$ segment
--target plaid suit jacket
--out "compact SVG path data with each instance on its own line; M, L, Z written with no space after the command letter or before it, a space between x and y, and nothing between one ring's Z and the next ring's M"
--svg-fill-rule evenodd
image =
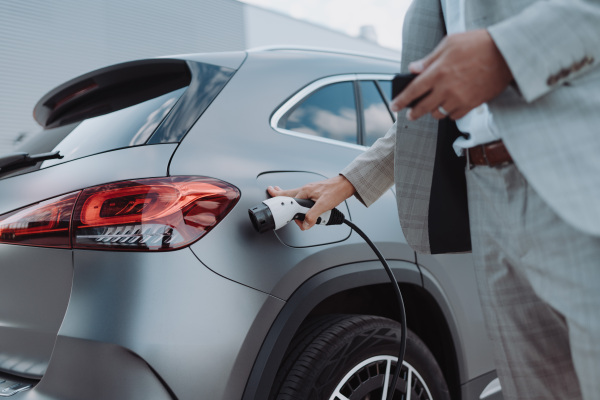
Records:
M591 0L575 1L559 0L511 0L493 1L465 0L465 17L467 30L487 28L512 71L516 82L488 104L500 135L519 169L542 198L564 219L576 228L593 235L600 236L600 67L600 2ZM460 178L462 165L458 162L448 162L450 138L457 133L452 123L446 121L442 124L428 116L415 121L407 121L401 111L396 123L385 136L357 158L341 172L355 185L358 197L367 207L395 184L400 220L406 240L417 252L430 253L464 251L469 248L464 177ZM445 36L443 13L439 0L414 0L406 16L404 25L401 70L406 71L409 62L419 59L430 53ZM438 132L447 136L440 139Z

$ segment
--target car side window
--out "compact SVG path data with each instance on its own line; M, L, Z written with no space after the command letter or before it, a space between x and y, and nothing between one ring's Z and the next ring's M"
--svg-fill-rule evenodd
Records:
M361 94L363 114L363 145L367 146L371 146L376 140L385 135L394 122L392 115L379 89L374 81L359 81Z
M324 86L305 99L283 117L279 122L278 127L293 131L354 144L358 144L358 126L353 82L345 81Z

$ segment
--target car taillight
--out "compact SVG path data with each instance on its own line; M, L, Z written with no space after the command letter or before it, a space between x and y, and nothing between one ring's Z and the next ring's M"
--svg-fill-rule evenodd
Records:
M48 217L53 223L37 225L47 236L36 237L36 242L5 240L10 234L4 235L5 220L0 215L0 242L27 244L42 246L69 247L69 231L72 248L127 250L173 250L189 245L200 238L221 221L237 202L240 194L237 188L219 180L201 177L168 177L119 182L85 189L80 192L49 200L7 215L11 228L24 223L28 228L20 233L26 236L40 233L31 229L35 227L29 222L47 215L53 215L62 210L61 229L60 234L63 241L60 246L50 243L48 238L59 217ZM73 200L68 205L64 198L68 197Z
M65 248L70 248L70 224L73 208L80 192L74 192L21 209L0 216L0 242L27 245Z
M85 189L78 200L73 217L73 248L105 248L129 250L169 250L183 247L197 240L213 228L231 209L239 199L239 192L235 187L215 179L191 177L168 177L122 182Z

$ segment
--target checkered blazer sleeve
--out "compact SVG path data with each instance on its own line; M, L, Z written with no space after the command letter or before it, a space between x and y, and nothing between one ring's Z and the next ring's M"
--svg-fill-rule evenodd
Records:
M352 183L356 191L356 197L364 204L368 207L386 192L394 183L394 154L396 138L396 124L394 123L385 136L376 141L371 147L359 156L340 173Z
M517 85L524 99L528 102L532 102L550 92L562 88L564 83L598 69L600 54L600 5L598 0L582 0L578 1L564 0L534 1L528 0L503 1L500 6L509 9L506 13L523 8L520 12L487 28L511 70ZM482 4L473 2L473 7Z

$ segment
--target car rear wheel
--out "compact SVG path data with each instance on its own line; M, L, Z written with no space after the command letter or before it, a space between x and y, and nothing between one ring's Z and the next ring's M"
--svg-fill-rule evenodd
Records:
M292 342L277 376L269 400L384 400L396 365L400 339L400 324L393 320L376 316L357 316L340 315L321 317L311 321L303 326ZM422 341L412 331L408 330L406 354L395 390L394 399L431 400L449 400L450 396L442 373L435 359Z

